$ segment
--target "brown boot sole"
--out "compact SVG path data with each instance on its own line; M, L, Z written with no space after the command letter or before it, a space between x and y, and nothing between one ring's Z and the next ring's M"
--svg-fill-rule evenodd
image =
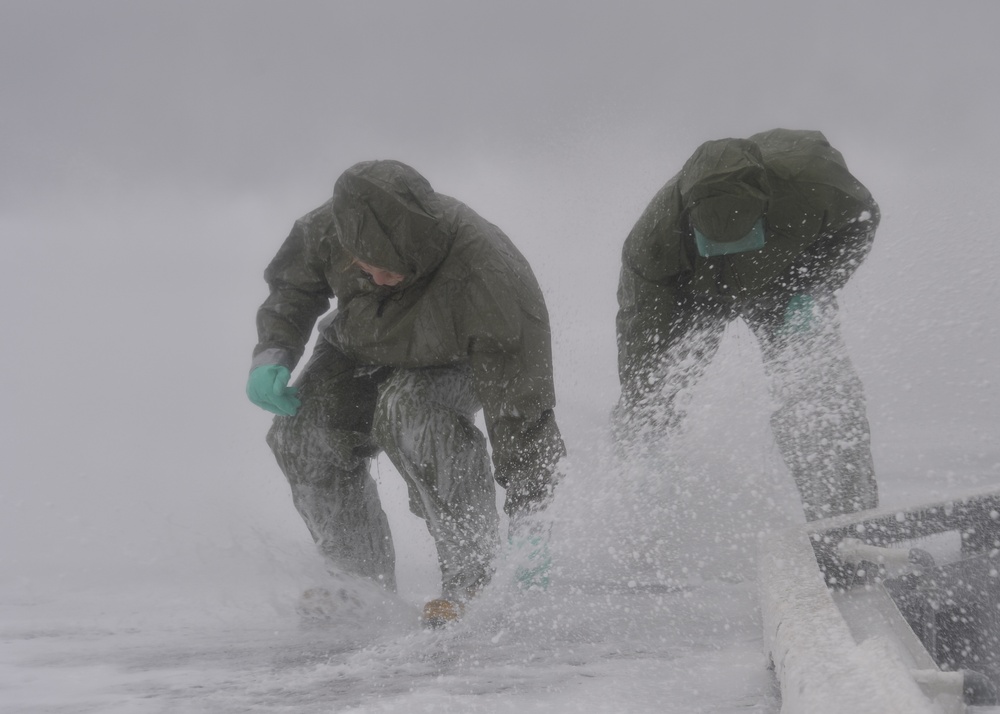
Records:
M444 627L459 620L464 613L464 605L442 598L438 598L430 601L425 605L422 613L421 620L424 626L436 629Z

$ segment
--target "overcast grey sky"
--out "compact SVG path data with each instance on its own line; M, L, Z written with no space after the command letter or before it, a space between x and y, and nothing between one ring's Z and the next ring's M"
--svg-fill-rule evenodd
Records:
M997 283L998 98L1000 4L993 2L526 2L425 2L0 0L0 224L5 252L0 271L6 380L0 521L47 558L64 558L66 540L87 539L121 557L173 547L180 534L219 533L218 521L300 529L262 437L268 420L243 399L256 307L266 294L260 274L295 219L327 198L337 174L359 159L396 158L416 166L440 190L458 197L508 232L536 267L553 315L559 393L571 442L605 413L614 395L614 294L621 241L649 199L703 140L781 127L822 129L880 201L885 217L875 252L843 299L850 333L883 435L916 405L954 421L967 414L989 432L996 412Z
M0 2L4 106L2 207L6 210L109 183L116 188L237 192L295 184L330 183L342 166L373 155L404 155L422 166L535 156L558 148L586 152L587 144L641 131L659 144L686 148L710 136L741 133L761 125L816 125L872 148L948 160L972 134L992 143L996 96L995 3L879 2L501 2L171 1Z

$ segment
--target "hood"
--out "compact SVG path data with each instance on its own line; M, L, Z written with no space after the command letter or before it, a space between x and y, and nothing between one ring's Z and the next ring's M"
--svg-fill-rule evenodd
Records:
M736 241L746 236L756 223L766 212L770 190L762 155L758 146L752 141L741 139L723 139L707 142L700 146L684 166L680 180L681 196L693 227L712 240L723 243Z
M439 199L427 180L411 167L396 161L369 161L356 164L343 173L336 182L333 195L333 210L339 241L347 252L366 263L415 279L432 273L448 253L453 236L443 228L443 209Z

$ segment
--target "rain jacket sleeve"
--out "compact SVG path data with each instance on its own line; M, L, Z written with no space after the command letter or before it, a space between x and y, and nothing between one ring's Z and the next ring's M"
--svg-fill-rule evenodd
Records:
M678 300L677 285L680 275L691 269L690 258L684 252L680 226L682 210L678 181L677 175L657 193L631 231L623 247L621 272L617 296L619 305L616 321L618 340L619 376L626 401L641 397L643 384L663 346L675 317Z
M667 338L674 315L677 298L673 288L647 280L627 265L623 265L618 291L620 309L617 316L618 352L619 376L625 398L630 402L641 397L646 379L655 366L655 360Z
M543 304L525 305L525 291L506 286L492 285L490 289L472 289L468 304L474 306L475 314L468 317L469 357L477 394L482 404L488 434L492 446L496 481L507 490L506 511L511 516L536 508L545 502L554 485L556 462L565 455L565 449L554 415L555 398L552 374L549 325Z
M296 222L291 232L265 271L264 276L270 290L269 296L260 307L257 314L258 343L254 350L252 368L265 364L281 364L292 370L301 358L317 319L329 309L333 292L324 273L329 247L319 215L315 213Z
M880 219L879 208L873 199L861 206L852 201L849 208L835 209L828 212L828 223L820 237L797 258L789 270L787 282L790 291L808 293L817 291L832 292L842 289L870 252Z

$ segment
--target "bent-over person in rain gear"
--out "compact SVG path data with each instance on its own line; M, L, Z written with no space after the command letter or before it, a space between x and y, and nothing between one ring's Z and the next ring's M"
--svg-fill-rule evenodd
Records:
M698 379L717 350L727 323L742 317L759 340L775 406L771 422L777 445L798 487L808 520L876 507L878 499L862 385L850 361L839 329L836 294L868 255L879 220L879 208L867 189L849 172L843 158L820 132L777 129L742 139L715 139L700 146L677 174L655 196L627 238L623 248L617 324L621 394L613 419L617 443L627 453L639 453L668 437L683 415L678 393Z
M277 414L267 440L291 486L293 500L331 571L364 576L394 590L394 546L369 468L372 458L383 450L407 483L411 512L424 519L435 542L442 578L442 598L428 604L427 617L451 619L490 578L499 540L494 480L506 489L505 512L510 516L511 538L551 498L556 464L566 452L555 419L549 319L543 297L528 263L502 231L453 198L437 193L414 169L395 161L368 161L349 168L337 181L331 199L299 220L264 273L271 292L257 313L258 335L247 392L253 402ZM293 387L286 386L318 319L328 311L333 298L337 308L321 319L315 350ZM474 423L482 409L494 461L492 472L486 438Z

